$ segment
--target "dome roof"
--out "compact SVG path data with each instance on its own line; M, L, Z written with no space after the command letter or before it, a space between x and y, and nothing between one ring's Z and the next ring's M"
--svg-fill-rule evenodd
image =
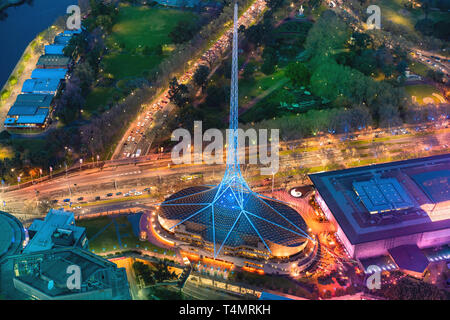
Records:
M166 220L174 221L171 228L183 224L187 230L197 233L205 240L214 243L218 253L224 245L234 247L243 245L256 246L258 242L262 242L270 252L269 243L290 247L301 246L309 236L305 231L307 227L300 214L287 205L253 192L245 192L243 206L241 208L231 187L218 195L219 188L200 186L185 189L170 196L160 207L159 215Z

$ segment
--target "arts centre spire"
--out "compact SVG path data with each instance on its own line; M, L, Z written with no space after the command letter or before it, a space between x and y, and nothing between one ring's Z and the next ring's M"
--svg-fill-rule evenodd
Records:
M271 246L275 244L281 246L297 246L307 240L313 239L304 231L307 227L300 215L290 207L276 200L256 193L251 190L244 178L240 169L238 151L239 146L238 131L238 6L235 2L232 47L232 68L230 100L230 119L227 146L227 159L225 173L221 182L218 186L212 187L200 186L183 190L171 196L160 204L160 217L169 224L168 231L176 231L177 227L181 226L198 233L204 241L212 243L212 250L215 258L222 252L225 246L230 247L249 246L257 248L260 242L267 250L267 257L272 256Z

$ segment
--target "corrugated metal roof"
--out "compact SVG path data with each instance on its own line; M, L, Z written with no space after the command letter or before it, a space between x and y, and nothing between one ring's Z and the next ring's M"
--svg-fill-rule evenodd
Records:
M57 79L62 80L66 77L68 70L63 68L57 69L42 69L38 68L33 71L31 75L31 78L36 79Z
M51 45L46 45L45 48L45 54L49 54L62 55L63 53L63 49L67 46L63 44L53 44Z
M24 93L35 93L50 94L54 94L56 93L58 89L60 84L60 80L58 79L29 79L24 82L22 89L23 94Z

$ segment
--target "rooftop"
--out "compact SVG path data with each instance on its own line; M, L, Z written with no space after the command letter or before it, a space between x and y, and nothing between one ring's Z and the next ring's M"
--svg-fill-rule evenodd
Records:
M66 45L70 42L71 36L64 36L62 33L56 36L55 35L54 42L56 44L62 45Z
M39 66L53 66L58 67L65 68L69 65L70 59L70 58L63 55L53 55L45 54L47 55L42 55L39 59L36 65Z
M47 108L50 107L53 100L53 96L52 95L40 94L21 94L19 95L18 95L16 100L14 104L16 106L27 106L34 105L39 107L43 107ZM41 70L45 70L47 69L43 69Z
M7 213L0 211L0 261L5 257L9 255L13 255L18 253L22 247L22 243L24 240L24 232L22 224L13 216Z
M53 44L51 45L46 45L45 48L45 54L52 54L59 55L63 55L63 51L66 46L67 45L61 44Z
M410 208L413 204L409 196L395 178L378 179L376 178L369 181L361 181L353 183L353 187L358 196L370 213L379 213L394 210L398 210Z
M90 299L131 299L125 268L117 268L116 264L80 248L58 248L55 249L32 253L27 253L10 258L14 260L15 278L21 283L31 287L39 292L39 298L55 299L56 298L60 299L80 293L84 295L88 292L92 292L95 294L87 296ZM74 265L79 266L81 273L81 289L71 289L67 288L67 268ZM20 288L23 286L15 286Z
M24 248L24 253L28 253L38 251L47 250L55 247L54 234L60 230L66 230L73 233L73 238L75 243L81 240L85 234L85 228L74 226L74 216L72 212L68 212L61 210L57 210L51 209L44 220L35 219L29 228L30 238L28 245Z
M29 79L24 82L24 84L22 88L22 93L34 93L39 94L37 93L48 94L56 94L60 84L60 80L58 79Z
M65 79L66 76L68 72L68 70L63 68L59 69L38 69L40 68L33 70L32 75L31 73L31 78L36 79L57 79L61 80Z
M361 243L424 232L450 229L450 194L449 190L450 154L374 165L342 170L311 174L310 177L321 197L352 244Z
M399 268L405 270L421 273L425 271L429 264L429 261L422 251L415 245L403 245L387 250Z

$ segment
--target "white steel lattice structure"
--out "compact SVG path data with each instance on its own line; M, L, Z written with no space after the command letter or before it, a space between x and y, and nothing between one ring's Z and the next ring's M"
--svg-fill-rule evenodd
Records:
M230 132L227 145L227 160L225 173L220 185L213 187L202 186L185 189L171 196L160 204L159 218L164 220L164 227L170 231L175 231L181 225L199 235L203 240L213 244L214 259L218 256L225 246L233 248L241 246L259 248L258 243L262 243L268 256L277 256L274 250L278 251L282 248L287 248L283 252L294 252L296 248L303 247L308 239L314 241L306 231L307 227L305 222L295 210L277 200L256 193L251 190L244 178L240 169L238 151L238 16L238 7L236 2L234 9L234 15L230 112Z

